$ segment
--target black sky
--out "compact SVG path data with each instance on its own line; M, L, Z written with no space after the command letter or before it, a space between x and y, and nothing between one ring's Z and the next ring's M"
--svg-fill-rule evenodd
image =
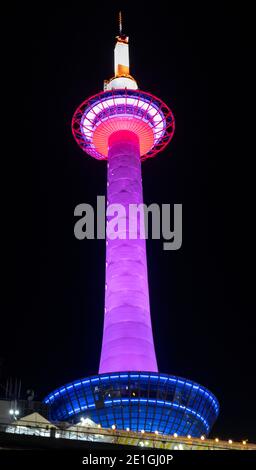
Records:
M254 278L250 233L254 210L253 204L254 190L252 153L249 147L250 95L248 88L248 45L245 34L246 20L244 16L215 11L201 16L197 13L177 15L165 8L153 9L141 1L135 6L124 1L124 28L130 39L131 70L141 89L151 92L165 101L173 110L176 120L176 131L173 141L165 151L143 165L144 203L183 203L183 247L177 252L163 252L162 241L149 241L147 247L152 321L160 371L193 379L210 388L220 400L221 412L212 434L220 437L256 441L255 371ZM106 165L83 154L73 139L70 128L73 112L85 98L102 90L103 80L112 76L114 38L117 32L116 18L120 2L107 2L93 6L52 8L14 9L6 13L3 22L4 41L2 107L6 129L3 137L2 184L4 195L3 234L7 235L3 248L3 278L6 282L6 303L3 309L1 334L2 384L8 376L21 378L24 392L31 386L39 399L56 387L68 381L98 372L103 322L104 300L104 241L77 241L73 234L75 205L84 202L95 204L97 195L104 195L106 183Z

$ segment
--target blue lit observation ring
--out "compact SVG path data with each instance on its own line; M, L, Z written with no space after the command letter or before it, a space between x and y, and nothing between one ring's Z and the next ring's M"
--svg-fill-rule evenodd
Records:
M185 436L189 434L193 437L207 436L216 420L219 413L219 403L215 396L206 388L192 381L178 377L163 374L140 372L122 372L110 374L102 374L75 381L57 389L44 399L44 403L50 405L51 420L77 422L83 417L89 417L102 427L109 428L114 425L119 429L129 429L133 431L158 432L164 434L172 434L176 433L181 436Z

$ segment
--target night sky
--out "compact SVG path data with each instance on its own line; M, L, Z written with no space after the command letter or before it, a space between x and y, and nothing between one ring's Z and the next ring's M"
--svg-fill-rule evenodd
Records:
M155 158L143 163L144 203L183 203L183 247L178 251L163 251L163 240L152 240L147 243L151 313L159 370L195 380L215 393L220 402L220 415L211 436L256 441L255 368L254 292L250 228L255 212L253 205L254 181L249 135L248 44L245 34L245 17L218 12L205 14L176 15L166 8L153 9L145 2L137 2L137 6L123 1L124 32L129 35L131 72L142 90L151 92L170 105L176 119L176 132L171 144ZM2 259L5 304L2 311L0 355L2 364L0 381L3 385L8 376L21 378L24 398L28 388L32 388L38 400L56 387L74 379L97 373L98 369L103 325L104 295L105 243L101 240L76 240L73 233L75 205L82 203L96 204L96 195L104 195L106 186L106 163L97 161L83 153L71 135L71 120L76 107L86 98L102 90L103 80L113 75L113 58L119 2L103 2L89 7L85 1L83 9L75 7L15 9L6 12L2 25L3 39L2 73L4 80L1 97L5 128L2 143L2 232L5 236Z

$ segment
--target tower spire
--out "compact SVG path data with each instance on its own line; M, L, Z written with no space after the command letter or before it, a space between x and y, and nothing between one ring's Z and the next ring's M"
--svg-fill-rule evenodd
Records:
M123 12L119 11L119 35L122 36L122 13Z
M130 75L129 58L129 38L123 31L123 18L122 11L118 11L118 34L116 37L116 42L114 50L114 76L108 80L104 80L104 91L114 89L137 89L138 87L136 82L134 78Z

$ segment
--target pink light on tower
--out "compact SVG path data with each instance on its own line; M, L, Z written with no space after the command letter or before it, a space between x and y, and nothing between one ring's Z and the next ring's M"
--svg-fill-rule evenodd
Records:
M138 228L137 239L129 239L129 224L127 219L126 222L126 239L107 240L106 253L106 282L104 332L99 373L130 370L135 371L158 371L154 347L150 315L149 295L148 290L146 248L145 240L141 239ZM137 134L126 130L114 132L109 138L108 167L108 186L107 197L109 203L121 203L126 211L126 220L129 214L129 203L139 204L143 202L139 140Z
M136 212L133 216L127 209L130 204L143 204L143 197L141 173L141 161L154 156L170 142L174 132L174 117L169 108L160 100L149 93L139 90L136 82L129 72L128 37L122 34L121 15L114 55L114 76L109 80L104 82L104 91L85 100L75 112L72 123L73 134L78 144L86 153L99 160L107 160L108 169L107 200L110 205L121 204L126 211L122 218L122 237L112 238L115 228L111 222L112 217L107 215L106 265L104 327L99 375L78 379L55 390L43 400L50 407L51 418L56 421L79 421L84 414L103 427L156 433L197 437L208 434L219 413L218 400L208 389L190 380L158 372L151 323L147 270L146 241L140 238L140 224L135 228L138 216Z
M126 235L124 239L107 237L106 246L106 268L104 328L99 373L126 371L158 371L151 324L147 270L146 241L140 238L140 229L138 229L136 238L130 240L128 230L132 220L128 220L129 204L143 204L143 196L141 172L141 161L154 156L168 144L174 134L174 118L172 112L161 100L150 94L139 90L136 82L129 72L128 37L122 34L120 26L120 34L117 38L114 54L115 70L114 77L104 83L104 91L86 100L75 112L72 123L73 135L82 149L95 158L108 161L107 204L122 204L126 210Z

